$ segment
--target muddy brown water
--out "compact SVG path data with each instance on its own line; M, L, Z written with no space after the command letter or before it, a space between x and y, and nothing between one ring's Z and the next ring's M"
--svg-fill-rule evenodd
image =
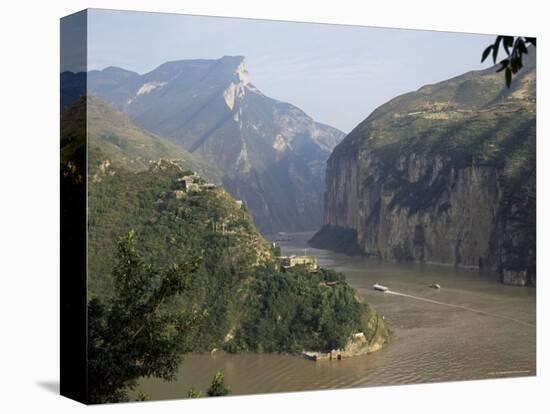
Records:
M310 247L306 244L312 233L292 234L292 240L280 243L285 254L305 254L317 256L320 265L344 272L349 283L381 314L394 333L390 344L380 351L369 355L338 361L316 363L290 355L266 354L188 354L179 368L177 379L171 382L154 379L142 379L135 393L141 390L153 399L183 398L190 388L205 390L217 370L222 371L233 394L247 394L434 382L536 375L536 289L507 286L498 283L496 275L442 266L386 263L362 257L352 257ZM398 294L381 293L372 289L374 283L383 284ZM431 289L429 285L436 282L442 286L440 290Z

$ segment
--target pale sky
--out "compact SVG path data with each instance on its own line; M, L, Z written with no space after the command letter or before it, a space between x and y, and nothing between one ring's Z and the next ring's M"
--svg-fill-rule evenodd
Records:
M441 81L468 71L482 69L489 65L480 63L480 57L484 48L494 41L494 36L487 35L288 22L137 12L90 9L88 16L88 69L102 69L108 66L116 66L142 73L152 70L166 61L198 58L217 59L224 55L241 55L246 57L251 82L267 96L294 104L318 121L334 126L348 132L380 105L400 94L415 90L424 85Z

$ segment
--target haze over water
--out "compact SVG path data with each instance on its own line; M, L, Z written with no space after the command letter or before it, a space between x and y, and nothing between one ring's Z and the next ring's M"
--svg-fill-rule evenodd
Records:
M363 257L352 257L310 247L306 244L312 233L293 234L293 240L280 243L284 254L315 254L321 266L344 272L348 281L366 301L372 304L393 331L392 342L382 350L369 355L338 361L316 363L288 355L266 354L189 354L179 368L177 381L169 382L153 379L142 380L139 388L153 399L184 398L190 388L205 390L217 370L221 370L234 394L244 394L434 382L536 375L536 289L501 285L494 274L482 275L475 271L457 270L451 267L385 263ZM374 291L371 286L377 282L389 287L396 295ZM438 291L428 286L436 281L442 288Z

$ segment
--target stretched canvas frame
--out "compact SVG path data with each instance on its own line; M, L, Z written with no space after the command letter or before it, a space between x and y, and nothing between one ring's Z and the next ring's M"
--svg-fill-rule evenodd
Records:
M225 53L213 58L214 45L197 35L186 39L208 50L204 55L156 61L156 69L138 73L136 53L129 54L128 68L113 67L118 54L125 57L124 41L132 45L131 33L147 32L149 26L183 27L196 19L223 38L240 29L269 40L278 27L323 35L324 25L90 9L61 19L61 394L85 403L98 403L399 384L536 375L536 38L491 36L478 55L495 63L437 79L417 90L406 89L378 102L345 132L315 120L296 106L268 97L248 73L244 56ZM302 76L316 86L335 78L348 83L369 69L383 80L383 72L405 70L366 59L368 66L342 61L323 72L310 72L315 64L295 50L288 62L263 75ZM330 109L346 105L312 89L312 99L302 101L322 114L321 95ZM100 35L118 21L128 32L108 46ZM343 38L370 28L331 25L330 32ZM393 35L400 32L413 36L415 31L376 28ZM452 34L476 45L471 34ZM143 55L154 54L150 44L144 44ZM445 64L434 55L431 66ZM520 340L526 351L513 350ZM450 35L432 31L434 39ZM291 96L293 87L280 91Z

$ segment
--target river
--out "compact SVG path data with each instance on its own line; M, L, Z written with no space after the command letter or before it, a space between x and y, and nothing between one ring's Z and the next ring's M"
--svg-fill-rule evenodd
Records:
M352 257L310 247L306 244L312 233L292 233L292 240L280 243L284 254L305 254L317 256L320 265L343 272L351 286L382 315L394 334L391 343L383 349L373 354L337 361L315 363L295 356L270 354L187 354L179 369L176 381L168 382L156 379L143 379L138 388L153 399L183 398L190 388L205 390L217 370L222 371L233 394L247 394L401 384L406 384L536 375L536 290L532 288L513 287L500 284L494 274L481 274L476 271L458 270L451 267L414 264L393 264L363 257ZM396 294L373 291L372 285L378 282L387 286ZM429 285L436 282L442 286L440 290L431 289Z

